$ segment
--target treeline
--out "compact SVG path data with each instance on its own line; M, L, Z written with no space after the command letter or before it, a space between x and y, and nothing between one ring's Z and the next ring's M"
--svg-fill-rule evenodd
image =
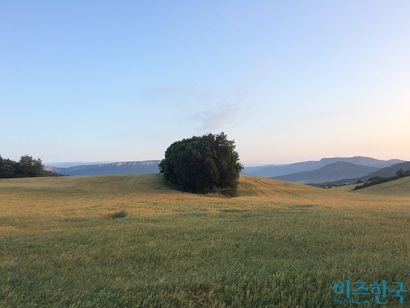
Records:
M410 176L410 170L405 170L401 169L397 171L395 176L391 177L387 177L377 176L370 179L365 182L364 184L356 186L353 190L363 189L364 188L391 181L402 178L408 176Z
M59 174L44 170L43 171L43 167L41 159L33 159L33 157L28 155L24 155L26 156L22 156L18 162L8 159L3 159L0 155L0 178L13 178L32 177L51 176L55 176Z

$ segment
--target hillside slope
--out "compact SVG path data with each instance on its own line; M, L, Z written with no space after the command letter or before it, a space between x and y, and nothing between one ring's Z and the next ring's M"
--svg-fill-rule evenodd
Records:
M163 183L162 175L158 174L132 174L128 175L102 175L80 176L58 177L8 179L0 180L0 191L4 190L13 191L35 191L49 193L55 192L76 193L105 193L114 195L117 194L127 194L131 193L138 194L143 194L157 193L166 190L173 191Z
M385 168L383 168L377 171L373 172L368 175L366 179L370 179L370 178L379 176L384 177L390 177L395 176L397 171L401 169L406 170L410 170L410 162L403 162L401 163L395 164Z
M356 178L367 175L372 172L379 170L379 168L353 164L351 163L339 161L339 162L329 164L317 170L304 172L282 176L274 178L281 180L293 182L315 184L335 181L343 179L352 178Z
M408 265L410 198L384 197L373 195L340 192L270 179L251 177L241 177L239 187L240 198L227 198L217 195L197 195L171 190L164 185L161 175L88 176L0 180L0 250L1 286L0 307L32 307L34 303L41 306L103 307L107 305L121 307L135 306L150 307L164 306L197 307L258 307L262 306L289 307L333 307L334 295L329 289L332 279L339 277L350 277L359 270L360 280L369 281L375 277L396 277L401 274L400 280L408 281ZM393 305L399 301L392 299Z
M0 181L0 211L3 216L13 217L17 215L27 217L40 217L49 216L62 217L85 216L90 217L103 216L116 211L124 210L132 215L147 216L167 215L182 211L190 211L194 210L212 212L224 210L245 211L256 208L301 209L314 207L329 208L383 208L387 206L391 208L399 208L410 205L410 198L396 197L392 194L384 196L374 194L354 193L320 188L294 183L265 178L244 176L240 176L238 191L240 197L228 198L212 194L200 195L182 192L169 188L164 182L161 174L149 174L147 175L122 175L39 178L13 179L4 179Z
M388 196L395 196L410 197L410 177L405 177L403 178L379 184L365 188L354 191L358 193L377 195Z
M182 196L187 199L198 198L202 199L220 197L214 194L206 194L204 195L180 192L169 187L164 181L162 174L142 174L138 175L117 175L83 176L57 177L37 178L6 179L0 180L0 192L17 192L21 193L26 192L73 194L83 194L84 196L98 194L102 197L107 194L112 196L119 195L138 195L142 197L159 197L161 194L166 196L169 200L178 199ZM292 199L306 199L306 196L326 192L325 190L305 185L281 181L273 179L247 176L241 176L238 188L239 197L235 198L223 198L227 200L237 200L243 197L275 198L277 200Z
M276 177L303 172L316 170L325 166L331 164L339 162L344 162L364 166L370 167L374 167L373 171L382 168L386 167L402 162L402 160L395 159L385 160L380 160L369 157L357 156L353 157L341 157L323 158L318 161L308 161L289 164L283 165L269 165L254 167L246 167L240 174L247 175L267 177Z

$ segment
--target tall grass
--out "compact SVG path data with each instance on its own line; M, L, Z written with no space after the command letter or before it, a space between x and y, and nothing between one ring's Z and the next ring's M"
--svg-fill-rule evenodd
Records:
M334 298L332 282L346 279L370 282L376 280L405 281L407 289L410 282L408 264L410 248L408 229L410 218L409 203L392 199L336 192L328 194L326 190L320 190L257 179L242 179L244 197L233 199L177 193L162 187L159 179L147 176L139 179L126 177L105 179L97 177L77 178L83 185L77 185L72 178L71 189L65 177L53 184L43 185L38 182L0 183L0 307L50 306L95 307L229 307L332 307ZM112 213L124 208L128 214L124 219L103 219L107 213ZM138 182L135 189L120 186L121 179L126 183ZM390 298L388 303L394 306L399 301ZM37 215L29 207L31 203Z

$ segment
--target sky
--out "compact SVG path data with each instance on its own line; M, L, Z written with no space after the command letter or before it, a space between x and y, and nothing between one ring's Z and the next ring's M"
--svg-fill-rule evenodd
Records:
M160 1L90 0L50 1L0 0L0 156L16 160L27 154L46 162L93 161L126 161L162 159L168 146L175 141L205 134L225 132L230 140L234 140L242 163L246 165L277 164L339 156L369 156L380 159L397 158L410 161L410 1L352 0L336 1L241 1Z

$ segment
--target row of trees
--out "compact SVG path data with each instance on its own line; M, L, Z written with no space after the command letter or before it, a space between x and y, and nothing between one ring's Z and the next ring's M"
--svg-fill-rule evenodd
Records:
M243 167L239 160L239 156L235 149L235 145L233 140L228 140L227 135L222 132L216 135L212 134L205 135L201 137L194 137L177 141L170 145L165 153L165 157L159 165L160 172L164 174L165 179L175 186L183 191L198 193L218 192L232 196L236 195L239 174Z
M28 155L24 155L26 156L22 156L18 162L8 159L3 159L0 155L0 178L7 178L28 177L33 177L55 175L53 173L43 170L43 167L41 159L33 159L33 157Z

